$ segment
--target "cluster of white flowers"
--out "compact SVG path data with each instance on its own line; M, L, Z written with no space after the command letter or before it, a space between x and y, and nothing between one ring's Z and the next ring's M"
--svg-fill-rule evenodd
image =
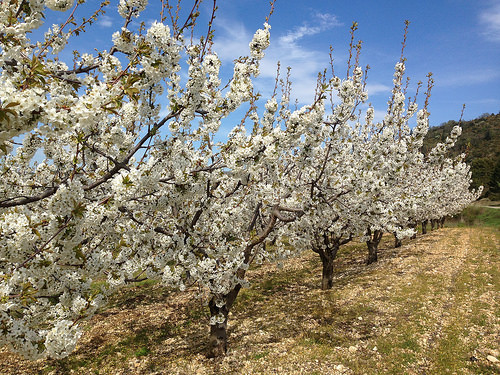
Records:
M264 56L264 51L270 44L270 34L269 30L271 28L269 24L265 23L264 25L264 29L259 29L254 35L252 40L249 45L251 54L251 56L258 59L262 59Z
M281 99L273 97L265 103L263 116L259 115L252 79L259 75L259 64L269 43L269 24L256 32L250 44L248 55L236 61L230 86L222 88L220 76L221 61L204 40L188 43L176 27L153 22L147 30L134 30L128 15L136 17L147 7L147 0L121 0L118 9L125 19L123 28L117 29L110 50L76 55L72 64L65 64L51 56L65 49L72 40L55 25L42 41L31 40L32 30L42 25L45 8L67 10L74 1L52 0L31 0L29 18L20 10L18 22L12 22L16 2L0 2L0 113L0 171L0 343L31 358L66 356L73 350L80 334L80 322L91 317L117 287L147 277L179 290L197 282L209 302L212 330L225 329L229 312L252 262L280 261L310 246L330 263L340 245L358 235L374 242L381 231L391 231L401 237L412 234L411 222L455 212L478 195L469 191L470 172L462 160L451 160L445 156L461 132L455 128L449 138L425 157L419 151L428 126L428 113L412 102L406 110L400 84L405 64L396 65L395 86L386 121L374 125L374 108L358 116L357 106L367 100L362 69L355 66L350 77L326 79L313 104L291 111L286 88ZM224 141L216 142L222 120L249 102L252 110ZM325 91L334 90L341 101L328 112L325 107ZM417 126L411 131L407 120L417 112ZM13 144L16 137L22 137L22 146ZM186 74L180 74L182 65L188 67Z
M47 7L52 10L57 11L65 11L69 9L73 6L74 2L74 0L45 0L44 2Z
M79 338L82 335L77 326L73 324L73 322L63 320L57 322L53 328L47 333L45 344L46 349L53 358L63 358L69 355L74 349Z
M148 3L148 0L120 0L119 6L118 7L118 11L120 15L124 18L128 17L129 13L131 13L133 17L139 17L140 13L140 12L144 11ZM65 0L61 0L59 1L63 1Z

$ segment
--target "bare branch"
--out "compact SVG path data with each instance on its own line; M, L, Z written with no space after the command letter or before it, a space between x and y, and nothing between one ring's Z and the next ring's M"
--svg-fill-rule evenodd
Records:
M50 196L54 194L58 190L59 186L55 186L48 189L41 194L35 196L27 197L20 197L10 198L0 202L0 208L5 208L18 206L27 204L35 202L41 200Z
M88 191L93 189L98 186L108 181L112 177L127 164L132 157L142 146L150 137L154 136L159 129L170 119L175 117L181 112L183 108L182 107L176 111L169 114L164 118L157 124L151 128L148 132L139 142L127 155L122 161L117 164L107 173L103 177L97 181L91 184L84 187L84 191Z
M262 206L262 204L263 203L259 202L256 207L254 211L254 214L251 222L248 228L248 232L252 231L255 226L259 213L260 210Z

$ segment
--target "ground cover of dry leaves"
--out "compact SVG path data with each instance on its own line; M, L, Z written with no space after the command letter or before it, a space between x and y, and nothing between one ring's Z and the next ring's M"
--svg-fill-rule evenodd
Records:
M403 248L393 249L390 237L382 243L379 262L369 266L364 265L366 249L363 244L354 244L340 248L333 290L324 292L319 289L321 269L319 259L311 252L285 262L281 270L272 265L264 265L250 271L251 287L242 290L230 316L230 350L224 359L206 359L208 319L206 310L194 296L196 292L194 288L188 295L172 292L153 284L127 288L104 310L90 321L76 351L67 359L29 362L0 348L0 374L268 374L500 374L500 331L500 231L496 228L444 228L403 243Z

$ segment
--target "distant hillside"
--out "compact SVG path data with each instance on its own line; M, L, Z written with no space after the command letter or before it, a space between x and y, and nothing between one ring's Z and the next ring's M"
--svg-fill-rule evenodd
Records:
M466 162L471 166L473 182L472 186L475 188L483 184L484 188L483 196L487 196L493 199L500 199L500 113L496 114L485 114L474 120L462 122L462 134L457 143L452 150L452 155L457 155L463 152L467 153ZM439 142L444 142L451 130L458 122L452 120L435 127L431 127L425 139L423 150L426 153Z

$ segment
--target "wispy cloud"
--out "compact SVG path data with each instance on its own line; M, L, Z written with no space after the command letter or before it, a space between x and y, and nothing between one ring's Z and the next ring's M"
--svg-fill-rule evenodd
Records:
M382 122L387 114L387 111L385 110L374 109L374 123L378 123Z
M99 25L99 26L108 28L109 27L113 26L113 20L110 16L104 15L102 15L98 23Z
M335 15L327 14L315 14L310 22L307 22L296 28L288 31L283 35L279 36L276 42L271 41L271 45L262 64L262 75L265 77L274 77L276 73L276 65L279 60L283 69L289 66L293 69L291 71L292 89L292 99L296 98L301 105L313 101L318 72L322 71L329 66L329 60L328 51L315 49L307 43L305 39L309 37L317 35L330 29L342 25Z
M265 51L266 55L261 64L261 72L260 77L255 83L257 89L266 97L271 95L274 84L273 78L275 78L278 60L281 64L282 72L286 72L286 67L292 67L291 75L292 79L292 99L296 99L303 104L310 102L314 97L317 77L317 73L328 67L329 61L328 51L318 51L304 41L307 37L316 35L335 27L341 25L336 16L329 14L314 14L310 22L290 30L276 37L271 28L271 46ZM214 49L225 64L244 54L248 54L249 50L248 46L253 34L246 29L243 24L232 21L223 20L216 25L218 32L215 41Z
M484 10L479 14L479 18L482 28L483 35L488 39L495 42L500 42L500 4L497 3L489 8Z
M217 54L223 63L230 63L241 55L249 54L249 44L253 35L247 30L243 24L230 20L222 20L219 18L216 22L216 35L214 43L214 50Z
M327 14L317 14L314 16L316 23L315 21L315 25L305 24L293 30L288 31L285 35L279 38L281 44L294 44L298 41L304 37L316 35L317 34L337 26L343 25L340 23L335 15Z
M500 78L500 71L492 68L486 69L479 69L474 72L460 72L460 74L444 75L436 74L435 78L436 82L439 86L447 86L451 87L466 86L487 83Z
M369 96L373 96L384 93L384 94L390 92L392 89L392 87L384 84L376 83L368 83L366 87Z

